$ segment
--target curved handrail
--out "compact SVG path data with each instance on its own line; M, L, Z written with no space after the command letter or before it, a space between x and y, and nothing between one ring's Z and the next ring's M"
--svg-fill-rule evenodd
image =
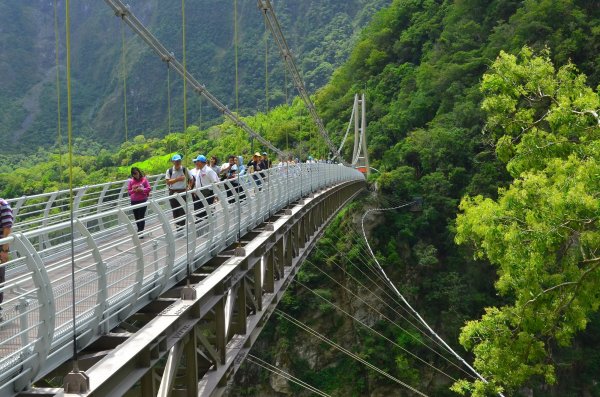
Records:
M78 348L82 348L117 325L132 312L138 310L186 277L188 263L196 269L228 245L283 208L288 204L321 188L347 181L365 179L361 173L351 168L328 164L303 164L277 167L255 174L246 175L237 179L238 186L227 181L171 196L164 191L154 192L148 202L131 206L128 200L117 200L114 206L102 200L88 210L75 210L74 231L71 221L57 216L55 222L45 221L46 225L18 231L19 217L15 226L17 231L7 238L0 239L0 244L8 243L11 248L11 261L0 265L6 268L6 282L0 286L5 298L1 305L4 321L0 327L0 395L9 395L19 391L69 358L72 350L73 332L73 293L76 301L75 319ZM82 203L94 196L107 198L107 192L123 189L113 189L115 182L78 188ZM132 209L147 207L144 232L136 233ZM173 220L170 198L175 198L185 206L185 215ZM43 204L44 208L56 209L62 194L56 193L31 197L54 197ZM186 234L177 234L175 222L186 220ZM195 211L193 192L204 206ZM74 259L71 258L71 233L73 233ZM74 267L75 289L71 282L73 263Z

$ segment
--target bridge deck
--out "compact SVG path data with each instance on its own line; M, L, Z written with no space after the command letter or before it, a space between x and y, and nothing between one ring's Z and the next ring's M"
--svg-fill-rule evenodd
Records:
M258 181L249 176L239 182L242 187L239 195L229 182L222 182L209 191L196 191L208 210L202 222L196 224L190 192L186 201L181 196L179 201L187 207L186 217L187 233L176 234L168 196L156 195L148 202L147 225L143 239L139 239L129 203L119 195L109 210L103 199L98 199L97 209L86 208L84 217L78 217L73 221L75 276L76 321L78 351L102 335L106 334L132 313L144 306L186 277L189 263L194 270L290 202L326 186L346 181L364 179L357 171L336 165L307 164L296 167L272 169ZM70 222L53 223L49 220L37 222L46 226L27 230L31 223L1 241L11 245L12 260L6 263L7 281L0 289L5 295L2 305L4 321L0 329L0 395L8 395L28 387L30 383L57 367L71 356L73 337ZM65 211L56 195L47 196L45 213ZM217 201L211 206L204 200L214 194ZM110 191L105 187L94 187L95 192ZM229 200L226 194L228 189L234 193ZM155 186L161 182L157 177Z

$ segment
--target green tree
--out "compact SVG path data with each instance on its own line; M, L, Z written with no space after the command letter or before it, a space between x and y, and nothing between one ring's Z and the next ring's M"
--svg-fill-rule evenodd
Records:
M568 346L577 332L585 329L591 315L600 307L600 229L598 223L600 216L600 121L598 117L600 96L585 84L585 77L570 63L555 71L547 50L538 56L525 46L517 57L502 52L482 81L482 90L485 96L483 107L489 113L487 129L496 144L497 156L505 162L510 173L516 178L507 189L501 189L497 201L480 196L463 198L460 208L464 211L457 218L457 244L474 243L476 257L486 258L499 269L496 290L506 298L507 305L487 308L482 319L468 322L462 330L459 342L475 353L475 365L491 383L459 381L453 388L464 393L469 389L475 397L499 390L513 392L521 387L539 382L554 384L556 379L552 356L553 348Z

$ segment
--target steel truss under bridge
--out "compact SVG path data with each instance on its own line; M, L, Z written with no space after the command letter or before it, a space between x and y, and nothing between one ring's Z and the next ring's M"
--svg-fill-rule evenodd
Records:
M137 234L132 213L140 204L132 206L122 196L123 186L113 183L80 188L74 222L75 288L71 282L70 223L61 214L67 210L62 192L17 199L17 219L23 226L1 242L11 246L11 260L6 263L7 280L0 288L4 295L2 306L4 321L0 328L0 396L57 396L61 395L116 396L133 389L144 395L219 395L251 347L282 294L331 217L364 187L364 176L354 169L334 164L304 164L279 167L172 196L155 190L147 204L146 227L143 233ZM75 317L79 372L67 374L72 368L73 316L71 301L74 296L77 303ZM170 202L174 198L186 211L181 218L172 219ZM44 387L44 379L63 379L65 383L60 389ZM151 177L154 186L163 186L164 176ZM177 232L176 222L185 223L185 232ZM203 203L203 208L194 210L194 201Z

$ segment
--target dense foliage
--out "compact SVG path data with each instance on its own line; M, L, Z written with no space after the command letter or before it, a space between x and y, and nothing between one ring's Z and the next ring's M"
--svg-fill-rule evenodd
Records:
M600 80L597 64L600 12L596 4L585 1L397 1L378 13L357 44L347 63L335 72L332 81L317 96L330 130L343 130L354 93L366 89L369 112L369 143L374 167L382 171L376 181L381 193L394 202L411 201L416 195L425 198L421 215L402 211L384 216L386 221L370 232L378 255L412 302L451 342L465 321L485 315L481 321L469 323L462 333L461 342L474 350L476 366L492 379L490 387L500 386L514 395L530 392L564 396L599 393L596 374L600 361L594 351L598 339L597 326L589 326L597 308L594 247L597 247L598 175L593 158L594 144L584 151L582 143L599 133L593 111L598 112L597 98L572 64L588 76L588 85L594 88ZM502 51L531 59L532 66L514 66L517 82L495 93L505 76L486 72ZM454 221L463 195L478 199L465 199L458 240L478 242L476 255L454 243L457 231ZM426 383L430 369L420 368L421 386L435 395L442 395ZM397 362L419 367L412 358L392 349ZM311 319L320 316L311 305L296 314ZM498 267L500 297L492 290L496 276L488 260ZM523 170L555 170L520 180ZM543 92L519 92L520 85L534 87L542 82ZM522 244L531 240L518 233L534 233L541 246ZM402 367L381 363L390 372L402 377ZM316 383L329 392L348 395L348 389L331 389L324 383ZM358 353L371 344L362 339L352 345ZM368 379L376 378L380 389L389 382L368 372ZM347 341L347 327L341 327L335 335ZM505 220L495 218L501 210L514 212ZM512 265L507 259L526 261L531 256L531 264ZM484 389L477 381L473 386L460 382L457 387ZM532 223L512 225L510 216ZM495 65L511 65L506 54ZM523 306L524 313L512 310L515 301ZM299 352L291 347L285 351L291 357ZM327 289L319 280L310 286ZM532 265L542 266L547 273L541 273ZM525 330L522 335L514 330L518 325ZM367 386L359 394L375 391ZM538 72L530 70L541 63ZM545 56L531 56L532 51Z
M469 322L461 334L461 343L476 353L476 366L492 380L488 386L475 382L475 395L483 395L483 390L494 384L512 393L526 383L535 384L538 377L548 384L556 383L554 346L570 346L576 333L586 328L591 316L600 307L600 255L600 230L597 223L600 218L600 118L597 113L600 108L600 96L585 84L585 76L579 73L571 63L556 70L547 56L534 57L527 47L517 57L502 53L482 82L483 108L489 113L487 129L495 141L497 156L507 163L507 168L515 179L507 189L502 189L497 200L481 197L465 198L460 207L465 213L459 216L456 240L460 243L472 241L476 244L478 256L487 258L499 268L496 289L511 302L505 306L488 308L481 320Z

